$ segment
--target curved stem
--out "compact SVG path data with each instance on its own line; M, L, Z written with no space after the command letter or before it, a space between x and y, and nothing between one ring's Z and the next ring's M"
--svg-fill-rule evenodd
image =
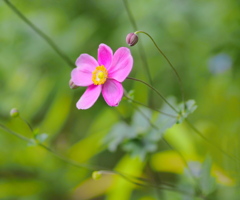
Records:
M4 0L4 1L12 10L14 12L30 27L42 38L50 45L53 49L68 65L73 68L75 67L75 65L68 56L61 51L58 47L52 40L50 37L49 37L38 28L29 20L11 3L10 4L9 0Z
M155 184L151 184L148 180L142 178L129 175L113 170L114 171L110 170L105 169L107 170L101 170L100 172L107 174L115 174L120 176L126 180L136 185L143 186L154 187L159 189L163 189L173 191L187 195L194 196L194 194L175 188L167 186L168 187L160 186ZM67 163L73 166L90 170L98 170L104 167L97 166L93 166L85 164L80 164L61 155L52 150L52 149L41 143L37 143L37 145L43 148L54 155L54 156ZM1 124L0 123L0 128L5 131L27 142L31 143L32 141L32 139L28 138L17 133L11 130L5 126Z
M141 105L150 109L157 112L162 114L173 118L177 118L179 116L175 116L161 111L157 109L151 107L147 105L133 99L132 99L125 94L124 96L128 99L134 103Z
M178 188L175 188L171 186L163 186L152 183L148 180L143 178L136 177L129 175L125 175L127 174L120 173L116 171L110 171L110 173L119 175L120 176L126 180L136 185L141 186L153 187L157 189L167 190L184 194L190 196L194 197L195 195L195 194L187 192L187 191L182 190Z
M169 102L165 99L161 93L156 90L158 89L156 89L149 84L141 80L135 78L129 77L126 78L128 79L140 82L144 84L149 87L149 88L155 92L156 92L157 95L170 107L177 113L179 113Z
M136 31L135 34L140 33L142 33L148 36L154 44L156 48L157 48L160 53L165 59L168 63L174 72L177 77L180 87L182 96L182 100L185 108L185 98L184 91L181 79L177 71L174 67L170 61L167 57L158 46L152 37L147 33L143 31Z

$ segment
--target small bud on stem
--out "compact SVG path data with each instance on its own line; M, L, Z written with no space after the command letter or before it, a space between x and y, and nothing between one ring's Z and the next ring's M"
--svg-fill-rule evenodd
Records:
M134 33L129 33L126 38L126 43L130 46L134 46L138 41L138 35Z
M11 108L10 115L12 117L18 117L19 116L19 112L18 109L14 108L12 110Z

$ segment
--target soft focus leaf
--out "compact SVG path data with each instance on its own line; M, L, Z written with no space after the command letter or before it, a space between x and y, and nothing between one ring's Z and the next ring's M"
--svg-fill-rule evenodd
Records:
M112 186L113 182L113 175L103 175L100 179L96 180L91 179L91 178L84 181L75 188L72 195L73 199L91 199L100 196L109 191ZM89 189L90 188L92 189Z
M169 128L173 126L177 121L176 117L177 115L176 111L175 111L165 103L162 107L161 110L163 113L163 114L159 113L157 118L155 122L154 123L158 128L159 132L163 133ZM171 97L166 100L172 105L175 106L176 102L175 103L175 98ZM165 112L167 115L164 114Z
M127 181L121 177L117 175L114 178L111 189L109 190L107 199L109 200L126 199L130 199L131 195L131 194L136 186L136 185L133 184ZM130 174L133 176L141 176L144 165L145 164L138 159L140 158L131 158L128 156L124 156L119 162L117 165L115 170L116 170L126 175L127 177L129 173Z
M108 143L109 143L109 145L108 147L110 151L115 151L120 144L127 138L134 138L136 135L136 133L134 129L130 127L126 124L122 122L118 123L119 124L114 125L112 129L105 139L105 142Z
M105 141L108 145L109 151L115 151L120 145L124 151L129 152L131 156L135 157L139 157L143 160L148 154L153 152L157 150L157 142L162 138L162 133L157 130L154 126L151 121L152 113L149 109L140 107L135 112L132 118L131 124L129 125L123 122L121 122L115 125L107 136L106 135Z
M61 129L62 125L63 126L66 119L66 116L69 114L70 110L69 108L71 104L71 98L70 96L66 96L62 90L60 90L56 95L54 100L44 119L40 128L42 130L46 130L50 133L53 134L57 133L57 131ZM52 120L54 120L54 123L52 123Z
M207 157L204 162L202 166L201 172L200 174L199 181L201 188L202 191L204 195L208 195L213 192L216 188L216 185L215 178L211 176L212 161L210 157Z
M133 114L132 121L132 126L135 130L137 133L141 133L144 132L149 129L151 120L152 114L151 110L146 108L140 107L139 110L135 110L137 111Z
M178 117L177 123L182 123L184 120L185 119L189 116L188 115L192 113L196 110L197 106L194 100L187 100L189 101L185 102L185 107L183 103L182 103L178 106L180 110L180 115Z
M153 154L151 157L151 165L154 170L158 171L176 173L183 173L185 165L183 161L177 152L170 150L169 151L165 151Z
M17 180L2 180L0 183L0 199L9 199L10 196L14 198L14 197L19 198L26 198L29 196L33 196L40 192L43 187L42 183L38 181L34 180L19 180L15 179Z

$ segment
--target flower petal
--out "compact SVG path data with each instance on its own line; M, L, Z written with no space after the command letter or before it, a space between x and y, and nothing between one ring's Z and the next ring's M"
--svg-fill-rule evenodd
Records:
M92 85L90 86L89 86L79 100L76 105L78 109L87 109L89 108L95 103L99 96L101 92L102 88L102 86L100 85Z
M117 81L112 79L108 79L103 86L102 93L103 97L109 106L118 106L118 105L122 98L123 94L123 89L122 84Z
M86 70L84 71L83 72L80 68L76 68L72 70L71 75L71 79L73 83L77 86L88 86L93 84L92 78L92 74L91 72Z
M98 65L98 63L95 58L94 58L88 54L81 54L77 59L75 63L77 67L81 69L81 71L89 71L91 72L95 70L95 69Z
M111 48L108 46L104 44L100 44L98 50L98 61L99 65L104 65L106 69L110 69L109 68L112 62L113 53Z
M133 63L133 58L129 49L125 47L121 47L114 53L113 58L113 59L111 67L109 68L108 75L109 78L112 78L120 82L123 82L127 76L128 76L132 69Z

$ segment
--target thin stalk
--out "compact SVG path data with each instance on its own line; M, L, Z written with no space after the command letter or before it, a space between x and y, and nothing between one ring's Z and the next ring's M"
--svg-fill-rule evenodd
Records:
M157 109L151 107L147 105L133 99L132 99L125 94L123 95L129 100L136 104L138 104L142 106L146 107L152 110L162 114L173 118L177 118L179 116L175 116L161 111Z
M199 189L198 188L199 186L200 189L198 182L197 178L196 178L188 164L187 160L185 158L180 151L179 151L170 145L164 137L162 137L163 140L168 147L173 150L176 151L181 158L189 172L189 175L190 173L192 179L196 184L197 187L195 188L197 192L198 193L199 193ZM135 108L148 122L152 128L153 128L158 131L158 127L154 124L151 121L139 108L135 107Z
M131 177L125 175L121 173L115 173L117 174L126 180L127 180L132 183L136 185L142 186L145 187L153 187L157 189L166 190L167 190L180 193L186 195L193 197L196 196L192 193L190 193L186 191L176 188L172 188L168 186L163 186L152 183L148 181L144 180L144 182L139 182L139 179L137 179L137 182L135 178L136 177L133 177L135 180L132 180Z
M145 52L142 44L140 40L139 43L139 44L138 48L140 56L142 60L143 65L145 68L149 82L152 86L153 84L153 83L150 72L146 56L146 53ZM128 2L127 0L123 0L124 5L130 21L134 29L134 30L138 30L136 22L131 11L129 7Z
M0 128L9 133L31 144L31 143L36 142L36 146L37 145L43 148L54 155L56 157L57 157L62 160L68 163L77 167L88 169L92 169L96 170L96 167L91 166L83 164L76 163L75 161L69 160L69 159L62 156L51 149L45 145L36 141L34 138L28 138L20 134L13 131L5 126L1 124L0 123Z
M34 132L33 128L29 122L24 118L19 115L19 117L29 128L32 133Z
M130 175L127 175L117 171L113 170L102 170L98 172L102 172L104 174L115 174L120 176L126 180L136 185L148 187L152 187L160 189L169 190L171 191L180 193L191 196L195 196L192 194L177 188L172 188L168 186L167 187L161 186L155 184L151 184L150 182L145 179L139 177L135 177ZM52 149L41 143L35 143L42 148L43 148L52 154L59 159L69 164L78 168L82 168L90 170L98 170L99 168L103 168L103 167L87 165L85 164L80 164L61 155L52 150ZM1 124L0 123L0 128L5 131L29 143L32 143L34 139L31 139L24 136L11 130L5 126Z
M165 59L168 63L174 72L176 76L180 87L182 98L182 100L185 108L185 98L183 86L182 81L177 71L174 67L170 61L160 48L158 46L152 37L147 33L143 31L136 31L135 34L140 33L142 33L148 36L151 40L157 49L160 53Z
M177 113L180 113L166 100L160 92L158 92L158 90L154 88L154 87L147 83L141 80L135 78L129 77L127 77L127 79L137 81L142 83L149 87L149 88L155 92L156 92L157 95L170 107Z
M84 168L90 170L95 170L100 169L96 166L93 166L85 164L80 164L75 161L69 159L57 153L48 147L41 143L38 144L38 145L54 155L54 156L67 163L72 165L73 166L81 168Z
M4 0L4 1L12 11L18 15L19 17L20 18L32 29L42 38L50 45L53 49L68 65L73 68L75 67L75 65L68 56L61 51L58 46L54 43L50 37L49 37L38 28L29 20L8 0Z
M227 152L220 147L215 144L206 137L187 119L185 120L192 130L198 134L201 138L214 147L226 156L231 159L235 161L240 162L240 160L239 160L231 155L227 153Z
M30 143L32 142L32 140L28 138L13 131L9 129L5 126L1 124L0 123L0 128L5 131L23 140Z
M137 25L132 14L128 4L127 0L123 0L124 5L128 15L130 21L135 31L136 29L137 31Z

